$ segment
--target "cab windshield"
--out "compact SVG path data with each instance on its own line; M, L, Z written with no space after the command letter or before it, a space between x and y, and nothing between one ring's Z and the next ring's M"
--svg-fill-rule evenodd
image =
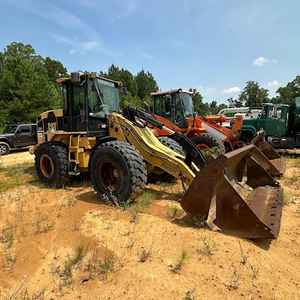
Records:
M90 100L90 107L93 113L97 113L101 111L103 108L104 105L109 112L115 112L119 111L119 106L120 100L119 93L119 89L114 86L116 85L112 82L107 81L97 78L95 82L97 90L99 91L99 95L95 94Z
M16 129L17 129L17 125L10 125L6 127L3 132L5 133L9 133L10 134L15 133Z
M194 110L192 96L189 94L185 93L181 93L180 97L182 101L184 109L184 116L186 117L193 116L194 114Z

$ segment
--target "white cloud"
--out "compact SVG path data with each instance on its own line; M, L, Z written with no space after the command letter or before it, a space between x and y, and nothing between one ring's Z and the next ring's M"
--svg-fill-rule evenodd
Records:
M255 66L261 67L264 66L264 65L269 63L276 64L278 63L278 60L276 59L271 59L261 56L254 59L253 64Z
M275 88L279 86L280 86L280 82L276 80L271 81L267 82L267 86L270 88Z
M222 93L225 94L236 94L240 92L241 92L241 88L237 86L233 86L235 87L230 87L223 90Z
M64 44L70 47L69 54L73 55L74 54L84 54L89 51L96 50L96 49L103 50L99 41L92 40L80 41L79 40L75 38L71 38L60 35L55 34L51 34L52 38L58 43Z

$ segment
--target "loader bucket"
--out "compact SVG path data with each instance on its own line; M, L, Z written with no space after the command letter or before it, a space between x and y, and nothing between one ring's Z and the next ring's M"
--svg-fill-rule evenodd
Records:
M266 141L263 134L259 133L256 137L255 136L251 142L251 143L258 147L261 152L269 159L271 163L277 171L278 175L273 175L275 176L279 176L283 175L285 171L286 165L285 159L281 157L279 153L273 148L271 144Z
M225 233L236 235L245 238L250 238L254 239L263 238L275 238L279 235L282 207L282 190L278 185L259 164L255 167L261 170L259 176L263 184L259 186L257 181L251 182L248 177L247 183L251 183L252 187L244 182L245 176L248 166L245 162L247 159L247 153L251 153L249 146L242 148L236 153L230 155L226 154L219 158L208 163L206 167L199 172L184 195L181 204L182 208L191 215L198 216L210 221ZM241 174L240 183L238 177L234 176ZM243 153L241 149L246 148Z
M226 158L226 173L229 178L235 178L240 182L246 174L247 184L253 188L260 186L267 185L275 186L278 184L274 178L280 174L278 171L265 155L254 145L248 145L230 152L224 155Z

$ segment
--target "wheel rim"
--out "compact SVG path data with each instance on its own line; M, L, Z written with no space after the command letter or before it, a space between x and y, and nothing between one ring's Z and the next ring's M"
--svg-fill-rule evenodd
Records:
M45 154L43 154L40 159L40 169L44 177L49 178L51 178L53 176L54 172L54 165L53 161L49 155Z
M7 146L6 145L0 144L0 155L8 153L7 152Z
M99 166L98 167L98 175L101 179L105 187L109 189L111 192L115 192L119 190L121 185L122 179L122 171L115 165L111 162L101 162Z

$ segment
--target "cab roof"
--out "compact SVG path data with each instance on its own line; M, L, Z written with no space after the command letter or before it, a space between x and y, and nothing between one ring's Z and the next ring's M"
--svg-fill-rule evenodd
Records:
M99 75L98 76L96 72L79 72L80 78L82 79L86 77L91 78L97 78L102 80L105 81L113 83L118 86L122 86L123 85L122 82L113 80ZM62 84L71 80L71 74L67 77L63 77L56 80L56 81L58 84Z
M154 96L158 96L171 95L179 93L186 93L192 95L193 95L193 92L187 91L180 88L178 89L174 89L166 91L161 91L153 92L149 95Z

